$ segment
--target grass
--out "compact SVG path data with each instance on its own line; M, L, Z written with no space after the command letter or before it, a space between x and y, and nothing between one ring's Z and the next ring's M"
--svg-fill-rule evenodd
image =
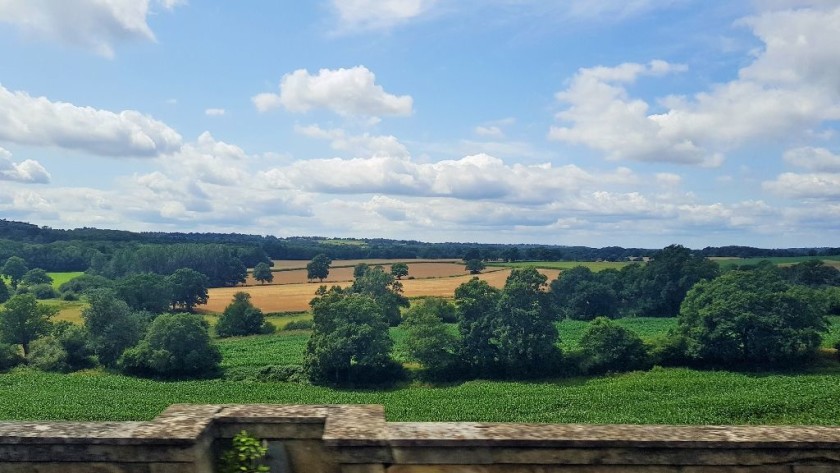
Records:
M52 284L55 289L57 289L64 283L70 280L83 274L83 272L50 272L46 273L54 280Z
M563 261L519 261L510 263L496 262L486 263L488 267L503 267L518 268L533 267L543 269L550 269L561 270L570 269L579 266L585 266L595 272L601 271L605 269L620 269L632 263L626 262L585 262Z

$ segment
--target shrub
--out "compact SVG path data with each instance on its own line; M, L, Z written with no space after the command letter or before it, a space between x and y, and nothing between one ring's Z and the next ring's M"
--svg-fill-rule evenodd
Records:
M152 322L147 333L138 345L125 351L118 365L127 372L140 375L148 375L168 378L207 377L217 374L221 357L218 347L212 344L208 332L209 325L201 316L190 314L162 314Z
M31 343L30 352L27 358L28 363L36 368L44 371L63 372L69 372L70 370L66 363L67 353L56 338L52 336L37 339Z
M89 368L95 366L95 361L92 350L89 346L87 333L83 328L65 321L57 324L53 331L53 335L40 338L32 342L31 349L27 359L31 365L44 371L69 372Z
M103 288L113 288L114 282L110 279L98 275L82 274L60 285L58 290L62 293L70 293L83 294L91 290Z
M630 330L620 326L605 317L598 317L589 324L582 336L580 342L584 356L584 369L589 372L628 371L646 368L649 364L649 357L643 342L639 336Z
M46 299L53 299L59 296L58 292L55 290L51 284L38 284L29 286L29 292L34 295L37 299L41 300Z
M61 295L61 299L65 301L75 301L79 300L79 295L74 292L66 292Z
M20 354L17 346L0 342L0 372L8 370L23 362L23 358Z
M262 464L262 460L266 455L268 450L266 446L256 438L250 436L247 432L243 430L233 438L231 447L223 452L220 458L219 465L219 469L220 473L265 473L269 472L269 467Z
M283 327L282 331L303 330L311 330L313 327L313 320L295 320L297 321L292 321L288 323Z

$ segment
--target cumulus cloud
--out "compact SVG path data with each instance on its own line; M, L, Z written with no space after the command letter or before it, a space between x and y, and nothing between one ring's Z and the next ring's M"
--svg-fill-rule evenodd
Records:
M407 149L396 137L391 135L379 136L366 133L359 135L351 135L342 129L331 129L327 130L313 124L306 126L295 125L295 132L312 138L328 140L332 148L339 151L347 151L359 156L375 156L408 157L409 153Z
M216 140L210 133L205 131L193 142L185 144L176 152L162 157L163 166L173 175L188 177L192 180L224 186L246 185L248 174L245 168L248 157L244 150L235 145Z
M830 172L835 172L840 173L840 155L836 154L825 148L804 147L787 150L784 155L784 160L793 165L813 171Z
M0 180L13 181L27 183L49 183L51 176L39 162L32 160L25 160L19 163L13 162L11 153L0 147Z
M420 16L436 4L438 0L332 0L332 7L337 14L342 29L351 30L372 30L387 29Z
M455 160L447 160L431 163L420 163L406 157L378 156L367 158L341 159L315 159L296 162L287 167L271 169L260 173L259 179L274 187L283 189L300 188L308 192L342 194L380 194L431 197L449 197L466 200L483 199L512 202L544 202L553 200L560 194L573 193L588 185L626 185L637 182L637 176L624 167L606 173L593 174L573 165L555 167L548 163L536 165L508 164L497 158L484 154L478 154Z
M0 85L0 140L20 144L40 146L54 146L67 149L79 150L103 156L120 157L124 156L151 157L176 150L181 146L181 136L165 124L137 111L127 110L116 113L110 111L78 106L63 102L54 102L44 97L33 97L22 91L11 92Z
M659 75L676 69L663 62L580 69L572 80L569 88L557 94L558 101L568 106L556 116L562 123L550 129L549 138L584 145L604 152L608 158L712 165L721 164L726 151L750 141L770 137L804 135L825 122L840 119L840 52L834 45L840 33L840 5L828 10L803 9L765 12L742 21L765 46L753 61L739 71L738 78L692 96L670 96L661 98L657 106L665 110L656 114L648 102L630 96L627 86L642 75Z
M783 173L777 177L775 181L768 181L763 183L763 187L768 190L777 194L787 197L801 199L817 199L840 200L840 173L810 173L806 174L788 173Z
M291 112L301 113L316 109L326 109L343 116L377 117L386 115L391 116L407 116L413 113L413 98L407 95L398 96L387 93L381 85L376 84L375 74L362 65L347 69L343 68L334 70L322 69L315 75L303 69L284 75L281 81L279 94L263 93L253 96L252 101L259 111L263 112L282 106Z
M7 22L16 26L29 36L36 38L45 38L91 50L106 57L113 57L115 43L131 40L155 41L155 36L147 23L147 18L150 12L150 0L63 0L59 1L47 0L1 0L0 5L0 22ZM178 0L157 0L152 2L168 10L186 1Z

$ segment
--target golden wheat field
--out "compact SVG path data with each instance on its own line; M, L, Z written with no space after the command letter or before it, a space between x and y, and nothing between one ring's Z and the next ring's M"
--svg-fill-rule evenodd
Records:
M286 271L274 273L275 281L271 284L242 286L210 289L208 303L198 308L208 312L221 312L230 302L236 292L244 291L249 293L254 304L265 312L288 312L308 310L310 301L321 284L317 282L306 282L306 271ZM402 279L405 296L411 297L431 296L452 297L456 288L473 277L466 272L462 264L448 263L421 263L409 263L409 275L416 279ZM502 287L511 270L507 268L489 268L477 277L496 287ZM350 284L352 277L352 267L346 268L331 268L330 277L324 284L345 286ZM278 283L278 276L287 273L300 273L296 276L289 276L290 281L296 278L296 282ZM558 276L560 270L540 269L551 281ZM363 262L374 265L370 260L361 260L354 263ZM346 269L347 275L340 276Z

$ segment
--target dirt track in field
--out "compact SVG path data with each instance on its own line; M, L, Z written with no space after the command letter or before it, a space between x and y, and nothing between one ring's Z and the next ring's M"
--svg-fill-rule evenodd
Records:
M235 293L240 291L249 292L253 303L265 312L305 311L309 309L309 303L321 283L294 282L295 283L214 288L210 289L208 304L198 308L212 312L222 312L232 299ZM408 274L416 279L403 279L404 294L409 297L430 296L453 297L455 289L461 284L470 280L473 276L466 274L461 264L445 263L410 263ZM477 277L496 287L502 287L511 270L506 269L489 268ZM325 284L347 286L352 278L352 268L335 268L330 270L330 275L343 269L347 269L349 276L342 282L329 282L325 280ZM550 281L556 278L560 270L540 269L541 273L547 275ZM276 283L279 275L285 272L279 272L274 274ZM305 282L305 271L300 272Z

